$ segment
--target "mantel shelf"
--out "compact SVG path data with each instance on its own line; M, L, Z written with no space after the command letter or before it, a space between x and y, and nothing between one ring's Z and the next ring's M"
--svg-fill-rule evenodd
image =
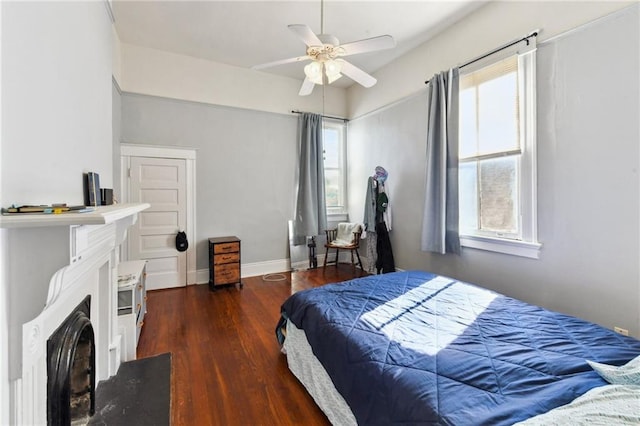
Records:
M29 228L59 226L82 225L95 225L108 224L138 213L150 207L149 203L129 203L127 204L117 204L106 206L95 207L95 211L83 213L41 214L36 214L28 213L22 214L4 215L0 216L0 228Z

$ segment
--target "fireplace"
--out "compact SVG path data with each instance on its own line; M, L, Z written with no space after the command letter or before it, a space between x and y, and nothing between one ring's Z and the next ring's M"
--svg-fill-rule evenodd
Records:
M10 389L8 408L10 425L28 425L86 424L95 409L95 390L99 383L116 374L122 360L122 334L119 328L117 312L117 272L120 254L120 246L126 238L127 230L136 220L139 212L150 206L146 204L121 204L99 207L95 211L81 214L51 215L0 216L0 226L6 234L6 246L12 248L7 253L7 269L3 272L8 288L7 312L8 340L13 343L6 348Z
M91 296L89 294L73 311L50 337L47 342L47 424L52 425L84 425L94 413L95 407L95 341L94 332L90 319Z

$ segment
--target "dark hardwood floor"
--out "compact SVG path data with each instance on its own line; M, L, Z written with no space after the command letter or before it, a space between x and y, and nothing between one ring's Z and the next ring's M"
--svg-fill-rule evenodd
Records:
M280 351L274 332L279 316L280 306L289 295L300 290L349 279L366 274L348 264L284 274L285 281L266 281L260 276L243 279L244 288L228 287L210 293L207 285L194 285L184 288L150 291L147 300L148 308L137 351L138 359L167 352L172 353L172 382L171 411L172 425L329 425L328 420L287 367L286 358Z

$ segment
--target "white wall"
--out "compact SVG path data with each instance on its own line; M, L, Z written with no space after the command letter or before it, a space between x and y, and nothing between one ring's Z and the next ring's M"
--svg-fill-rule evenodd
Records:
M352 121L349 126L349 156L360 160L349 169L350 213L354 219L362 215L365 179L379 163L389 170L388 182L394 221L391 236L397 266L403 269L424 269L480 284L516 298L591 320L608 327L621 326L636 336L640 335L640 273L638 269L640 224L639 183L638 179L640 130L638 126L640 57L639 9L637 5L538 46L538 193L539 237L543 245L540 261L465 248L461 256L426 254L419 249L425 170L426 135L426 99L423 81L415 96ZM521 3L495 3L457 24L469 39L481 38L488 28L498 28L505 22L522 22L521 35L548 20ZM437 40L438 49L456 51L459 40L454 27L448 37ZM556 20L561 10L569 16L568 4L546 4L542 7ZM392 68L397 78L408 71L397 65ZM366 109L378 101L367 92ZM443 63L437 67L445 69L450 63ZM577 14L583 4L575 4ZM422 47L423 53L430 50L428 45ZM509 20L501 19L508 12Z
M537 39L540 42L636 2L599 1L499 1L489 3L447 29L432 39L375 73L378 83L369 90L355 84L348 89L348 118L355 118L422 90L425 81L438 72L464 63L505 43L528 34L531 30L542 29Z
M302 81L295 79L191 57L123 43L120 47L122 54L120 88L125 92L150 95L235 107L286 114L290 114L290 110L297 110L322 113L323 109L322 91L320 87L316 87L311 96L299 96L298 92ZM326 87L324 113L341 117L346 116L346 90L331 86Z
M2 204L19 203L34 203L38 204L62 202L81 204L83 200L82 183L82 171L99 172L102 186L112 187L111 126L111 30L108 22L93 22L97 14L104 21L106 7L100 2L55 3L7 2L4 6L2 35L3 51L3 85L2 172Z
M0 205L5 206L12 203L50 203L54 202L83 203L82 172L89 170L99 172L104 187L112 184L111 81L111 23L103 2L0 2L1 76ZM9 424L9 408L8 348L18 342L6 340L9 317L15 307L9 303L13 295L23 290L20 282L8 282L15 247L9 245L15 230L0 230L0 401L0 424ZM37 235L27 241L19 241L26 247L39 242Z
M8 258L8 237L7 233L4 229L0 229L0 311L2 315L0 318L0 348L9 348L9 307L8 272L5 266ZM0 350L0 424L8 424L10 419L9 412L10 403L9 370L9 361L8 350ZM0 135L2 135L3 127L3 115L2 113L4 104L2 94L3 81L2 76L3 64L4 60L2 54L2 44L0 41ZM3 29L3 2L0 2L0 37L4 34ZM2 164L3 155L1 138L0 140L0 164ZM0 171L0 201L2 198L2 174Z

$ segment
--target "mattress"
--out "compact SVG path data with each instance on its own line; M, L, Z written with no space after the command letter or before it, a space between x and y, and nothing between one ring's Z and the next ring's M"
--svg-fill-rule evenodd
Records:
M302 331L315 357L359 424L480 424L495 425L516 423L568 403L589 390L606 384L586 363L587 359L619 366L640 354L640 342L577 318L543 309L463 282L421 271L411 271L372 276L304 291L292 295L282 306L282 316Z

